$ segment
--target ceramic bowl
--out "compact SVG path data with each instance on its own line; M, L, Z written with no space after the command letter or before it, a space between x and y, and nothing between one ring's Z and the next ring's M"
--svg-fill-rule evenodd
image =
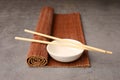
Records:
M77 44L80 44L81 46L82 43L76 40L70 39L64 39L60 41L56 40L55 40L50 43L53 43L53 44L48 44L47 46L47 50L50 56L54 59L61 62L71 62L77 60L79 57L80 59L80 57L82 54L84 50L85 49L80 49L69 46L62 45L69 41L70 42ZM58 45L54 45L55 42L55 44L56 44Z

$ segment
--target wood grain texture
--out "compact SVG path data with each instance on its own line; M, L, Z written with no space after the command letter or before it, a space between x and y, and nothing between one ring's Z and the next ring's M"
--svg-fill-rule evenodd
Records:
M54 14L53 8L47 7L43 7L45 8L42 8L40 16L36 29L37 32L39 32L50 35L50 34L56 37L64 38L68 38L77 40L83 43L84 44L86 44L85 39L83 32L82 24L81 20L80 15L79 13L63 14ZM85 50L81 57L77 60L73 62L65 63L60 62L56 61L49 56L46 50L46 45L38 43L33 43L35 42L31 43L30 49L28 53L27 60L28 65L32 67L46 66L47 67L89 67L90 65L89 57L88 56L88 52L86 51ZM34 34L34 39L43 40L47 40L46 38L35 35Z
M85 39L83 32L82 24L81 20L80 15L79 13L73 13L71 14L54 14L53 30L52 35L57 37L64 38L68 38L77 40L83 43L84 44L86 44ZM49 64L48 62L47 66L56 67L90 67L90 63L88 55L88 52L86 51L85 50L81 57L77 60L73 62L66 63L58 62L53 59L50 57L49 58ZM65 53L68 54L70 53Z
M43 44L32 42L27 56L27 62L30 67L37 67L46 65L48 62L48 54L46 50L46 46L47 45ZM48 7L44 7L43 9L42 7L41 13L39 18L38 23L36 27L36 30L35 31L50 35L51 33L52 22L53 20L52 21L53 17L53 11L54 13L53 8ZM37 35L34 35L34 39L41 40L49 40L45 38Z

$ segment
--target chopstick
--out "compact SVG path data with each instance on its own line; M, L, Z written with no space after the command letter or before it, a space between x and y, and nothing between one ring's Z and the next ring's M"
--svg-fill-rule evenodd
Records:
M44 34L33 31L27 29L23 30L28 33L34 34L45 37L51 39L56 40L60 40L71 43L76 46L79 47L80 46L86 50L95 51L108 54L112 54L112 52L110 51L105 50L94 47L82 44L83 45L76 44L70 41L64 40L60 38L55 37Z
M74 48L76 48L80 49L80 47L74 46L75 45L65 44L60 44L62 43L58 44L60 43L55 43L54 41L54 43L46 41L38 40L26 38L20 37L15 37L16 40L26 41L31 42L35 42L45 44L50 44L55 45L66 46Z

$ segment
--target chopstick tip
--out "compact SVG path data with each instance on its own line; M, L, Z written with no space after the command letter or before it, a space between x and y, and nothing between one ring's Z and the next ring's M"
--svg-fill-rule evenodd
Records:
M110 51L105 51L107 52L105 53L112 54L112 52Z
M24 31L27 31L27 29L24 29Z
M16 37L13 38L16 39Z

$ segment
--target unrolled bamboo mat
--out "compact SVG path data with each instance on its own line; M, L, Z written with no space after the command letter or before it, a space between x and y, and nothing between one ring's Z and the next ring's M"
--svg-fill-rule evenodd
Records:
M41 9L41 13L39 18L38 23L36 27L36 31L39 32L50 35L57 37L63 38L67 38L74 39L80 41L85 44L86 44L85 40L85 36L84 36L82 24L81 20L80 13L61 14L56 14L54 13L54 9L50 7L44 7ZM90 67L90 63L88 53L89 52L85 51L84 52L81 57L77 60L73 62L65 63L60 62L56 61L49 56L46 50L46 45L38 43L36 43L32 42L30 46L30 48L28 52L27 58L27 62L30 67ZM50 41L47 39L36 35L35 34L33 38L36 39L45 40Z

